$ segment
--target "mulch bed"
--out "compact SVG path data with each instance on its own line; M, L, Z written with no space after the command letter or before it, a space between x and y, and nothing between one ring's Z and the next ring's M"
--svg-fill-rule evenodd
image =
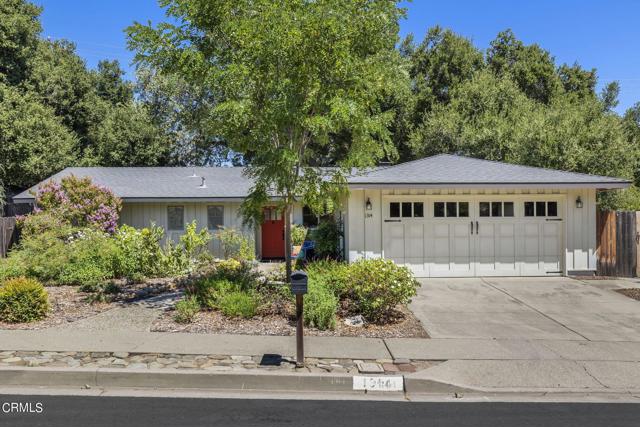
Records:
M156 320L152 326L151 330L161 332L179 332L202 333L261 335L281 335L288 336L295 335L295 319L290 317L276 314L255 317L251 319L229 318L216 311L200 312L191 324L180 324L173 320L174 311L168 311ZM360 327L348 326L344 324L344 319L339 316L335 329L322 331L314 328L305 328L305 335L314 336L337 336L383 338L429 338L418 319L406 307L399 307L394 320L385 325L367 324Z
M86 299L90 294L78 291L78 286L50 286L45 288L48 293L51 310L46 318L38 322L13 324L0 321L0 329L43 329L67 324L99 313L114 307L114 303L89 303Z
M625 288L623 289L616 289L615 291L624 295L630 298L640 301L640 288Z

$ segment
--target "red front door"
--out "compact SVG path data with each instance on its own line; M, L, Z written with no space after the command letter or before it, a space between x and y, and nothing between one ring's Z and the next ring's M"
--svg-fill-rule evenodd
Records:
M284 220L281 212L274 207L269 207L264 209L264 221L262 225L262 258L285 258L284 230Z

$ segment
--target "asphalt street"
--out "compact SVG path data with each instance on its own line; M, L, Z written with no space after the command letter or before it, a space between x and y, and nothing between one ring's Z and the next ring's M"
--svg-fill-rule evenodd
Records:
M235 427L254 426L268 427L273 426L320 427L361 426L374 427L381 426L494 427L509 426L520 427L537 426L554 427L637 426L640 419L640 404L607 403L443 403L368 401L221 399L128 397L21 396L1 395L0 400L0 426L30 426L100 427L105 426L231 426Z

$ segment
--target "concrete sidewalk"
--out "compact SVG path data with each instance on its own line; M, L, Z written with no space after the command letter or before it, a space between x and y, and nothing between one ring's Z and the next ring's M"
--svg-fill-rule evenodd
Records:
M640 393L640 342L615 342L548 340L420 339L378 339L335 337L305 337L306 356L312 358L356 359L387 361L402 359L436 361L432 366L414 373L404 375L406 389L416 393L442 392L444 385L449 385L451 390L473 390L485 392L614 392ZM46 329L42 330L0 330L0 350L34 351L164 353L203 355L236 355L257 356L268 353L295 356L295 338L282 336L225 335L123 331L116 332ZM136 378L144 378L144 372L136 372Z
M375 338L327 337L310 336L305 338L305 353L308 357L325 358L376 359L449 360L552 360L640 362L640 342L577 341L569 340L426 339L404 338L379 339ZM252 356L273 353L289 356L295 356L295 336L270 336L124 331L92 331L53 329L37 330L0 330L0 350L110 352L240 355Z

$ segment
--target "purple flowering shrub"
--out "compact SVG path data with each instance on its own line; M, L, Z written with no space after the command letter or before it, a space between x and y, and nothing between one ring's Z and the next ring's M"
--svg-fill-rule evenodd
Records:
M115 196L111 190L103 186L93 184L89 177L77 177L72 175L62 178L60 182L50 181L40 186L35 195L35 207L33 215L47 214L66 224L76 227L90 227L111 234L115 233L121 208L121 200Z

